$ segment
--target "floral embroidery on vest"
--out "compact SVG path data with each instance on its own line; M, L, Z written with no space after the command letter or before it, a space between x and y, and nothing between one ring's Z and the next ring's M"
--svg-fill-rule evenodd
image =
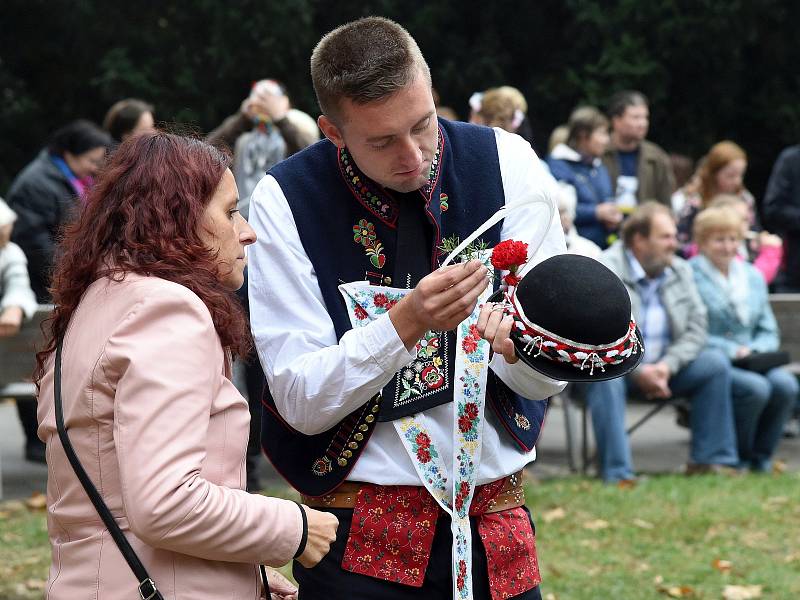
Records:
M364 247L371 263L375 267L379 269L384 266L386 259L383 244L377 238L374 224L362 218L357 224L352 227L354 242L359 243Z
M446 389L449 385L448 362L448 344L446 332L439 333L428 331L416 345L417 356L414 360L397 374L399 385L396 386L395 401L394 405L398 406L423 397L441 388Z

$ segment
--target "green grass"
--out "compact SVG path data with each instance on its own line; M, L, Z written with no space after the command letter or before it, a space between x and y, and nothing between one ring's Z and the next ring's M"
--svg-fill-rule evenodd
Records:
M763 598L786 600L800 597L800 473L777 476L748 476L737 478L710 476L688 478L678 475L653 477L633 489L620 489L583 478L556 479L527 484L528 504L537 523L537 540L545 600L620 599L642 600L668 597L669 588L685 586L684 597L720 599L725 585L763 585ZM44 512L30 512L20 502L0 504L0 599L42 598L42 583L47 575L49 556ZM297 498L285 488L268 489L270 494ZM729 561L729 568L720 568L714 565L715 561Z
M786 474L778 477L753 475L737 478L714 476L690 478L679 476L654 477L633 489L621 489L577 477L529 485L527 499L537 524L537 540L545 595L552 593L556 599L611 598L632 599L665 598L666 588L688 586L694 598L720 599L725 585L763 585L763 598L788 599L800 596L800 474ZM719 560L731 562L729 571L713 566ZM545 522L547 514L557 515L562 508L565 516Z

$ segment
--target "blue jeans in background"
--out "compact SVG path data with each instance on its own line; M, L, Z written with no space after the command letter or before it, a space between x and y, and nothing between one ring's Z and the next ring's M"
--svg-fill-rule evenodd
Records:
M738 466L739 460L737 449L731 390L732 381L730 360L719 350L705 349L691 362L670 378L669 385L674 396L687 396L691 403L690 421L691 439L690 462L697 464ZM623 378L593 383L587 385L586 402L590 411L600 464L601 477L607 482L614 482L634 477L630 447L625 424L626 398L630 390L636 391L633 376Z
M799 386L796 377L783 368L776 368L768 371L765 375L733 367L732 372L732 394L739 453L742 465L756 471L770 471L772 456L782 436L784 426L791 416L797 401Z

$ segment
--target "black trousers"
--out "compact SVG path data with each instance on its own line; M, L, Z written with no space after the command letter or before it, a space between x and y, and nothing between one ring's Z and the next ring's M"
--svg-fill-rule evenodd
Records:
M441 513L436 526L430 559L422 588L403 585L343 570L341 564L350 528L353 509L325 509L339 518L337 537L329 552L318 565L311 569L306 569L295 561L293 565L293 574L299 586L299 600L451 600L453 587L451 568L452 545L451 522L449 515ZM486 553L477 530L477 519L471 518L473 557L472 579L473 583L473 596L475 600L490 600ZM541 600L539 587L514 597L514 600Z

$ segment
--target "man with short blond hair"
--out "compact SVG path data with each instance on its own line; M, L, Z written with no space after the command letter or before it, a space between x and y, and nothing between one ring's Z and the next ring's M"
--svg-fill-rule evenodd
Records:
M518 362L509 336L512 320L484 304L474 334L490 342L495 354L489 363L485 426L475 444L481 455L472 463L475 486L465 531L442 508L435 481L449 487L463 475L454 471L454 422L467 428L476 416L453 401L461 386L455 375L457 349L462 347L453 330L472 313L487 283L487 269L478 260L442 267L444 239L465 238L503 206L535 195L554 207L554 184L525 140L501 130L437 120L428 67L415 41L399 24L373 16L338 27L319 42L311 58L312 79L323 115L317 121L326 138L271 169L252 195L251 222L260 237L250 254L250 297L253 333L271 393L265 399L262 444L277 468L303 496L304 503L335 513L340 522L338 537L327 557L315 569L293 568L303 598L348 599L436 599L448 597L540 599L533 526L522 502L520 471L533 459L548 397L564 386ZM531 243L544 239L531 261L536 263L565 249L558 220L541 204L527 205L480 236L489 247L508 238ZM365 307L341 295L340 288L366 280L378 289L368 307L376 318L354 328L351 319L367 320ZM454 534L462 561L453 561L453 531L471 532L471 544ZM423 425L408 436L399 433L409 420Z

